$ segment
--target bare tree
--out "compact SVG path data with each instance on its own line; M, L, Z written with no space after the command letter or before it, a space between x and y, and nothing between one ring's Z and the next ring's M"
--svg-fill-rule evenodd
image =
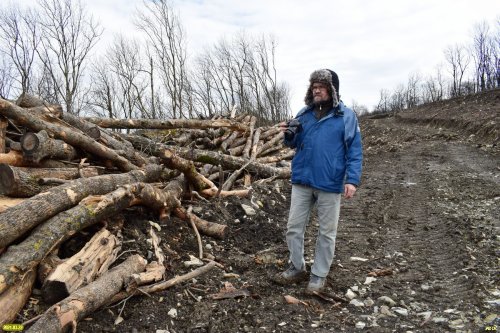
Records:
M406 108L411 108L416 106L419 105L420 99L420 88L419 90L421 78L419 73L414 73L409 75L407 84L405 100Z
M187 116L185 104L188 98L185 87L189 87L186 66L186 51L185 47L186 43L183 29L179 17L174 12L171 6L167 0L154 0L156 1L144 0L144 9L138 13L136 24L138 28L145 33L154 58L155 63L159 70L161 78L168 96L172 112L171 116L174 118Z
M489 27L488 22L484 21L474 26L474 34L472 48L473 55L475 62L476 77L476 81L477 85L480 90L485 90L489 88L489 84L491 75L491 71L492 53L489 32Z
M276 122L286 119L290 117L289 102L289 89L286 84L278 80L276 61L276 52L277 44L274 38L264 36L255 40L240 32L230 42L223 38L212 47L205 50L197 59L197 67L195 73L195 92L198 104L205 103L200 107L212 115L214 109L219 108L220 112L229 113L236 105L241 111L256 115L261 121Z
M434 76L430 75L423 84L423 94L422 98L424 103L440 101L444 98L445 90L445 82L441 70L441 66L438 66L436 70L436 75Z
M465 47L458 45L448 46L444 52L446 60L450 66L449 71L452 77L451 97L462 95L462 84L465 72L470 62L470 57Z
M392 110L390 108L391 104L391 96L390 92L386 89L381 89L380 92L380 96L379 101L377 105L374 110L374 112L388 112Z
M36 19L36 14L30 9L23 10L16 6L10 6L0 11L0 38L1 46L0 51L9 57L17 72L16 80L19 82L21 93L25 93L30 92L32 75L33 69L35 65L36 51L40 42L40 35L39 26Z
M43 30L42 41L42 47L37 50L46 70L52 78L57 94L64 103L68 112L77 114L81 111L77 103L78 94L82 92L82 79L86 61L90 52L100 38L102 30L97 22L87 14L80 0L39 0L41 9L40 22Z

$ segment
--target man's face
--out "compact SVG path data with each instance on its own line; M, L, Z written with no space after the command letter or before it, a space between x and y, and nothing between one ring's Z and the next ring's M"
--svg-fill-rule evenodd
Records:
M313 102L316 103L320 103L329 101L330 97L328 94L328 90L326 85L322 83L313 83L312 87L313 97Z

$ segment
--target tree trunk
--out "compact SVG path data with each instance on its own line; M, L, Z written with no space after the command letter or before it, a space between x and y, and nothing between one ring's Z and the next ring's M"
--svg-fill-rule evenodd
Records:
M82 201L76 206L68 210L58 214L37 227L27 238L17 245L12 245L8 247L6 252L0 257L0 294L9 286L13 285L25 272L34 267L55 247L74 233L100 221L105 218L115 214L130 206L141 187L141 182L123 187L103 196L91 196Z
M16 121L22 125L30 128L35 131L39 131L44 130L63 140L73 146L89 152L105 160L110 160L119 168L123 171L128 171L138 169L131 162L117 154L115 151L97 142L79 131L72 131L68 128L45 121L35 116L28 111L0 98L0 114Z
M10 166L6 164L0 164L0 194L6 195L11 197L24 198L31 197L45 190L49 189L54 186L41 185L38 183L38 179L24 172L19 168Z
M4 213L0 214L0 248L4 247L14 241L26 232L42 222L64 210L68 209L77 204L84 198L89 195L96 195L108 193L114 190L119 186L126 184L137 182L150 182L157 181L160 177L162 167L157 165L151 165L142 170L136 170L123 174L104 175L90 178L79 179L63 185L55 187L43 193L41 193L13 207L7 209Z
M28 271L19 282L12 286L2 294L0 296L0 327L5 324L17 322L16 317L17 313L21 311L32 292L32 288L34 284L36 276L36 269L31 269L33 270Z
M220 128L227 128L244 132L248 130L247 126L239 122L224 119L214 120L182 119L170 119L166 120L150 119L125 119L103 118L82 118L101 127L106 128L137 129L167 129L190 128L197 129Z
M44 314L27 332L36 333L42 333L63 332L66 328L71 328L76 331L77 322L81 320L105 304L123 288L128 278L133 274L141 272L145 269L147 261L138 255L133 255L124 262L112 269L90 284L76 291L67 298L48 309Z
M6 131L8 123L7 119L5 117L1 116L0 117L0 154L2 154L6 153Z
M31 162L38 163L43 159L48 158L60 159L70 161L78 157L78 153L76 149L63 141L50 138L46 131L44 130L37 133L29 132L23 135L20 140L22 151L23 149L23 155L26 160Z
M55 269L46 279L42 288L42 296L45 302L49 304L53 304L67 297L76 290L85 285L95 280L97 276L101 275L108 270L109 266L114 262L121 247L121 243L117 237L110 233L107 229L103 228L93 236L91 240L76 254L59 265Z

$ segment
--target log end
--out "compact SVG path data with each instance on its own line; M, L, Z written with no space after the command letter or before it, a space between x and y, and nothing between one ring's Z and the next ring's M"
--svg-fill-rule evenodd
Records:
M41 289L43 301L51 305L56 303L60 301L69 296L69 292L65 283L60 281L50 281L48 280Z
M28 132L21 137L20 142L22 150L26 153L31 153L35 150L37 149L40 144L40 141L36 134L31 132Z

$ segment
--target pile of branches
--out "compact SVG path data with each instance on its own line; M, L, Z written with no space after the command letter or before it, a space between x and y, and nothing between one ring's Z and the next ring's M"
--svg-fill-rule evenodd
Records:
M223 239L227 226L204 220L194 214L183 203L226 196L250 196L252 183L290 177L289 161L294 153L282 145L283 135L277 127L256 127L257 118L247 115L231 115L209 119L180 119L166 120L81 118L63 111L62 106L49 104L35 96L23 95L16 102L0 99L0 309L0 325L15 322L17 313L24 307L38 279L44 301L53 305L30 327L29 332L57 332L76 327L77 322L102 306L112 304L133 295L163 290L207 271L219 264L199 253L207 264L187 274L165 281L165 257L159 244L160 240L151 227L150 239L155 255L149 262L138 254L130 256L118 265L113 263L120 255L123 223L112 220L118 213L132 206L146 206L157 214L160 221L166 221L173 215L185 221L193 228L201 245L199 233ZM91 225L99 227L89 242L74 256L64 259L57 257L60 245Z

